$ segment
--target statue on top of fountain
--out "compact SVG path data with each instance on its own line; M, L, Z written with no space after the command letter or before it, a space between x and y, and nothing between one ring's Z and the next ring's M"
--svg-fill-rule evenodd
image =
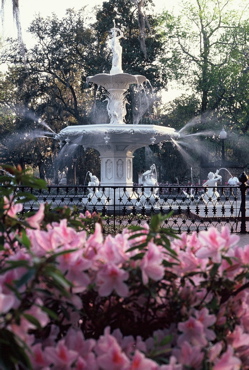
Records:
M201 196L202 200L207 204L209 200L210 201L215 204L220 196L216 188L217 184L217 182L222 180L222 176L219 175L219 170L215 170L217 171L215 173L211 172L208 173L208 180L204 183L203 184L204 187L208 187L207 191Z
M116 74L123 73L122 66L122 48L119 40L124 37L123 32L118 28L116 28L115 24L115 20L114 22L114 26L111 30L111 33L112 37L110 41L110 45L113 53L112 62L112 67L110 73L111 74Z

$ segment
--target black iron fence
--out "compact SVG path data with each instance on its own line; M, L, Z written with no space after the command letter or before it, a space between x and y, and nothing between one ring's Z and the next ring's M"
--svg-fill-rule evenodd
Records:
M168 186L146 187L139 186L127 187L120 187L116 186L106 187L101 186L90 188L87 186L48 186L46 189L38 190L27 188L21 189L31 192L36 196L37 200L24 203L24 212L35 210L39 208L39 203L43 202L49 204L52 210L56 207L65 206L74 207L80 212L84 213L87 211L100 213L102 219L105 233L116 233L122 231L122 229L131 225L140 225L149 221L152 215L159 212L168 216L163 226L173 228L177 233L207 230L211 225L219 229L223 226L227 225L232 232L246 233L248 220L247 211L249 204L249 198L247 202L247 185L245 181L239 187L221 186L213 188L198 186Z

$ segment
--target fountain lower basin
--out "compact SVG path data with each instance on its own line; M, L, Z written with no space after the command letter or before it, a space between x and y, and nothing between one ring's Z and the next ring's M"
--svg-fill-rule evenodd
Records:
M103 124L94 124L92 125L83 125L69 126L63 129L55 138L61 141L65 141L68 143L72 143L77 140L77 144L84 146L86 148L93 148L101 152L101 147L103 151L110 150L110 147L118 151L134 151L139 148L151 144L156 144L160 142L170 141L172 139L179 139L179 133L172 128L156 125L139 125L127 124L123 125L115 124L117 125Z

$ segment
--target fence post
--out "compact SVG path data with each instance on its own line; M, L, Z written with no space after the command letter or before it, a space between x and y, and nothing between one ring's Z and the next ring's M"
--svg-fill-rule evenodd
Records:
M114 205L113 212L113 226L115 233L116 231L116 189L114 186L114 193L113 200L114 202L113 207Z
M241 194L241 203L240 207L241 219L241 228L240 233L246 233L246 193L248 186L246 183L248 179L248 177L244 171L239 177L239 181L241 182L240 188Z

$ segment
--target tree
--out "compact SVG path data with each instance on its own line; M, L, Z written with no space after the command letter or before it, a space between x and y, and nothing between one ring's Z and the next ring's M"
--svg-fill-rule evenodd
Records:
M13 17L15 21L17 30L18 39L22 54L24 55L24 50L25 50L23 41L21 24L20 19L20 15L19 0L10 0L12 1ZM4 9L6 4L6 0L1 0L2 19L3 21L4 19Z
M198 125L191 125L190 132L207 130L220 131L221 127L225 126L227 131L234 130L238 135L248 133L248 84L249 80L248 67L248 49L246 45L248 36L248 10L242 13L237 9L232 8L232 1L220 0L216 1L196 0L194 5L192 1L186 3L181 14L177 17L165 12L160 18L165 40L171 49L170 53L163 56L161 61L166 63L172 72L168 77L188 88L189 95L195 95L195 108L192 119L198 116ZM233 147L229 152L230 159L236 160L235 153L239 154ZM191 119L190 118L187 113L182 119L182 127ZM180 110L175 107L173 116L177 120L176 114ZM249 153L244 153L244 163L246 163ZM185 106L193 105L188 97ZM239 135L237 141L237 146L241 145ZM180 105L184 102L183 96ZM199 102L196 105L196 98Z
M165 32L168 42L169 38L168 31L170 32L171 44L171 48L177 51L179 64L178 69L174 76L183 80L191 88L199 93L200 99L200 112L202 113L209 109L215 109L219 106L222 96L217 93L217 88L223 77L225 72L231 72L231 67L235 58L235 53L243 50L245 46L245 41L242 36L246 34L247 22L243 24L240 18L240 14L225 8L230 1L221 0L215 1L199 0L195 0L195 7L192 3L187 3L183 10L183 14L177 18L171 18L166 12L161 18L161 23L166 28Z
M8 72L5 79L13 84L14 88L11 93L12 101L11 108L20 119L15 121L20 123L22 118L27 127L30 123L26 118L31 116L39 128L39 121L46 122L54 131L58 131L66 125L79 124L88 124L92 120L105 116L101 122L107 122L105 96L100 93L102 89L94 89L87 86L86 81L87 76L110 71L110 50L107 46L109 32L113 25L113 21L117 14L114 0L108 3L104 2L102 11L97 12L97 17L101 20L88 27L84 20L84 9L78 13L68 9L65 17L60 20L54 15L45 19L38 16L32 23L29 30L36 38L37 42L35 46L26 51L25 59L19 55L16 44L10 44L9 51L2 54L2 61L7 62L12 66ZM129 3L119 0L117 3L119 16L122 12L122 26L125 30L125 38L122 42L124 50L123 59L124 70L133 74L145 74L151 81L153 85L159 87L164 80L154 64L161 47L160 40L155 37L154 21L149 16L150 29L147 36L143 40L146 44L147 60L139 47L139 30L137 5L130 1ZM98 98L93 105L94 93ZM131 95L136 99L135 92L131 90ZM121 26L120 21L117 17L117 26ZM5 104L8 99L6 91ZM95 114L97 108L99 113ZM152 29L154 34L150 33Z
M91 31L84 24L82 12L69 11L61 21L55 16L45 19L39 17L31 24L30 31L38 38L38 43L32 48L26 52L25 58L18 53L18 45L11 43L8 52L2 53L2 60L9 63L11 67L2 81L2 86L5 86L1 105L9 108L9 112L15 116L15 124L17 132L37 129L41 130L42 126L50 127L54 131L60 130L66 124L87 123L87 116L90 110L89 89L85 83L86 77L90 72L89 55L96 55ZM10 132L5 132L5 138L9 137ZM15 158L20 160L20 151ZM51 147L48 143L44 140L44 145ZM6 88L9 83L10 89ZM33 160L37 157L32 155ZM34 165L38 163L34 160ZM47 151L39 150L44 153ZM38 158L41 167L41 163Z

